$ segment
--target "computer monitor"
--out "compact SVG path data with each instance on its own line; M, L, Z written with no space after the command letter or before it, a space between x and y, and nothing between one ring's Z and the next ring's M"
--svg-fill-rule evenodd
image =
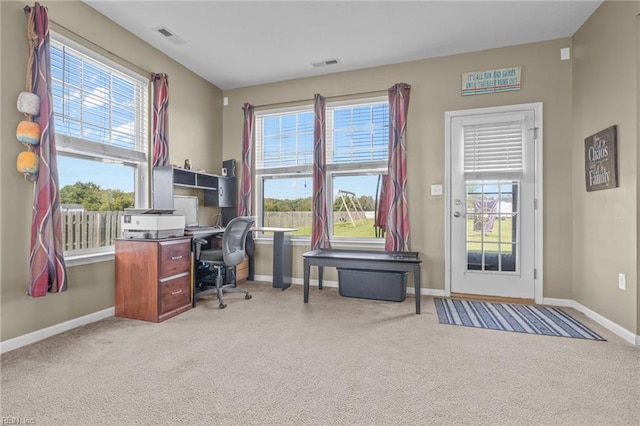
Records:
M198 196L191 196L173 195L174 207L174 215L181 215L185 216L185 225L186 227L199 225L198 220Z

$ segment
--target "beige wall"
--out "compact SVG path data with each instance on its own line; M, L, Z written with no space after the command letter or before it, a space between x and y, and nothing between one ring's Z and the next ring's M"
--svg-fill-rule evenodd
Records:
M15 169L15 160L22 147L15 139L15 129L22 117L16 109L16 100L19 92L25 89L25 71L28 52L23 8L26 3L1 1L0 6L0 71L2 75L0 86L0 162L0 228L1 236L0 251L2 255L0 265L1 281L0 332L2 341L114 306L114 261L68 268L68 292L32 299L27 296L29 239L32 196L32 185L24 181ZM49 19L143 69L153 72L166 72L169 76L170 98L169 112L170 116L170 162L182 165L185 158L190 158L196 167L215 172L220 170L222 139L222 106L221 91L77 0L69 2L48 2Z
M256 106L310 99L317 92L328 98L342 95L385 90L395 83L404 82L412 86L408 122L408 182L411 250L419 251L423 262L423 288L444 289L445 282L444 223L444 197L431 197L428 191L431 184L444 183L444 115L445 111L542 101L544 110L544 296L571 299L572 271L570 267L572 234L571 219L571 130L571 61L560 61L560 48L570 46L569 38L545 42L413 62L226 91L223 96L229 96L229 106L223 109L224 158L241 158L242 104L247 101ZM513 92L462 97L461 92L461 73L498 68L522 65L522 90ZM271 274L269 246L259 246L257 252L257 274ZM309 247L295 247L294 277L302 278L302 263L300 255ZM330 267L328 280L334 271Z
M638 173L638 114L637 27L636 16L640 11L640 2L617 2L606 1L573 37L574 74L573 111L574 131L572 140L573 154L573 276L573 299L637 334L639 329L637 276L638 270L638 211L637 207ZM612 125L618 125L618 150L619 188L586 193L584 176L584 139L589 136ZM627 291L618 290L618 273L626 273Z

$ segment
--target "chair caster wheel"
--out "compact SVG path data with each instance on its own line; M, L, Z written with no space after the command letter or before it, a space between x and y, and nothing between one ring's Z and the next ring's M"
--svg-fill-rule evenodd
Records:
M223 309L226 308L227 305L223 303L220 303L219 305L219 309Z
M252 298L252 295L248 293L245 295L245 299L248 300Z

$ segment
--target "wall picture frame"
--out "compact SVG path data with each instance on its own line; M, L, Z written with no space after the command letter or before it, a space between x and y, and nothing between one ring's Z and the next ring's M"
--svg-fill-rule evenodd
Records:
M585 139L585 174L586 188L587 192L615 188L619 186L618 177L617 156L617 126L613 125Z

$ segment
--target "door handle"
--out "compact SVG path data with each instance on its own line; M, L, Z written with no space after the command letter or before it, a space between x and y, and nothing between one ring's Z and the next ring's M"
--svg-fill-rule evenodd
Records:
M457 218L461 217L461 213L456 211L456 213L455 211L453 215L456 219Z

